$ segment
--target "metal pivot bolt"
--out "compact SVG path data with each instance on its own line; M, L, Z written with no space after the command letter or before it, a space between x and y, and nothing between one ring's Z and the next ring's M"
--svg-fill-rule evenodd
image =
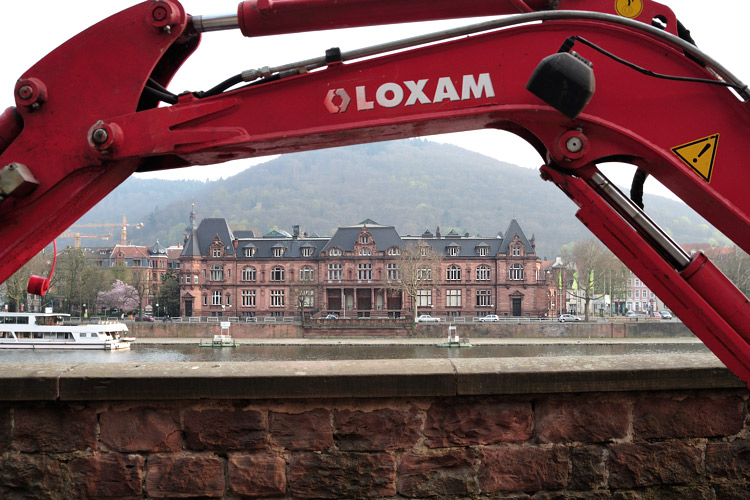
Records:
M31 109L32 110L36 110L40 108L41 104L47 100L47 89L43 82L35 78L21 79L16 84L15 91L17 104Z
M121 129L115 124L109 124L98 120L88 131L88 141L91 147L95 149L102 155L109 155L113 149L117 146L117 144L122 142L123 136Z
M589 145L589 141L586 135L579 129L567 131L558 138L554 146L554 151L558 161L562 160L569 162L582 159L588 153Z
M105 144L109 137L106 129L102 128L97 128L92 135L92 139L95 145L100 145Z
M570 137L566 142L566 149L571 153L576 153L580 152L583 147L583 141L578 137Z
M179 24L181 12L180 9L168 0L156 0L150 5L148 14L150 24L154 27L170 34L172 26Z

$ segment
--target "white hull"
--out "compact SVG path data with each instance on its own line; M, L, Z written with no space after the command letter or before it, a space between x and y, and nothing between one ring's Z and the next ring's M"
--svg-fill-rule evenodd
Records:
M40 349L93 350L121 350L130 348L130 341L122 339L128 332L126 325L119 322L106 322L82 324L64 324L68 315L45 313L0 313L0 349Z

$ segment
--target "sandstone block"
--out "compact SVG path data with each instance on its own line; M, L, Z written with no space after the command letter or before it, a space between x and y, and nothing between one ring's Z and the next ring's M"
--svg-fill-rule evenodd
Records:
M286 462L280 457L265 454L261 455L240 455L230 457L228 462L229 470L228 474L230 491L238 495L252 497L267 497L284 495L286 491Z
M639 439L653 439L724 436L736 434L742 430L744 421L744 403L741 398L734 396L716 398L694 397L678 400L663 398L650 398L638 401L634 410L633 430Z
M434 403L428 410L424 426L425 444L431 448L496 444L505 442L520 443L528 440L532 432L532 412L530 403L479 403L455 404Z
M709 444L706 449L706 469L712 478L721 478L733 480L750 478L750 440L739 440L729 443L721 443Z
M479 452L480 458L479 480L483 493L493 493L509 491L517 491L532 492L541 490L560 489L567 487L568 477L569 459L567 449L560 447L556 447L551 449L532 446L511 446L496 448L485 448Z
M116 499L131 499L141 498L144 463L143 457L133 455L111 454L101 454L93 456L75 458L70 462L68 468L70 472L74 490L79 498Z
M605 449L597 446L584 446L570 449L570 460L572 465L568 488L574 490L593 490L604 487L606 480Z
M296 498L313 498L318 499L341 498L362 498L387 497L396 495L396 462L393 456L383 453L364 454L360 453L337 453L331 454L306 452L292 457L288 479L289 493Z
M406 410L381 409L370 411L338 410L334 412L334 424L336 429L334 438L340 450L355 451L404 449L412 447L419 440L422 423L420 416L416 409Z
M296 414L273 412L269 412L269 432L274 443L287 449L294 450L316 450L323 451L333 446L333 430L331 424L331 417L328 410L319 409Z
M537 440L542 443L557 443L580 442L591 443L604 442L624 438L628 432L630 421L630 407L627 403L615 402L604 402L587 398L577 398L573 399L546 399L539 402L535 408Z
M450 451L442 454L425 456L409 455L402 455L398 470L398 494L409 497L442 497L453 498L474 495L479 492L479 485L473 465L474 451L465 449Z
M198 497L219 498L223 496L225 487L223 462L219 459L213 457L179 456L162 456L154 455L149 457L147 470L146 491L149 498L185 498Z
M64 452L83 451L96 448L97 419L95 411L89 408L79 410L68 407L32 407L26 406L15 409L14 447L20 451L32 452L43 451L48 453L55 452Z
M610 455L608 462L608 468L610 472L609 483L612 488L633 488L658 485L681 484L693 482L699 477L701 470L701 451L687 444L677 441L672 442L642 443L635 444L631 443L609 445Z
M5 457L0 461L0 498L38 498L48 500L67 500L69 496L64 487L65 478L61 464L56 458L37 454L32 455L24 454L18 454Z
M100 416L100 440L109 450L125 452L140 452L179 451L182 447L182 442L179 415L175 412L167 410L143 407L124 410L116 410L104 411Z
M262 413L252 410L211 410L189 410L184 413L184 425L185 437L188 447L193 450L217 450L221 451L238 450L253 450L262 449L266 446L267 435Z

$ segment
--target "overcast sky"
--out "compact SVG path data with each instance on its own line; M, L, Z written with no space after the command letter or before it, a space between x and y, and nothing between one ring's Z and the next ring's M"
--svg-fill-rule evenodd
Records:
M169 88L176 92L187 90L206 90L225 78L246 69L284 64L322 55L327 48L337 46L346 51L404 37L469 23L464 20L384 28L380 27L261 38L245 38L237 31L204 34L201 45L177 74ZM0 32L0 46L4 47L2 61L4 67L0 81L0 109L14 104L12 93L15 80L34 63L63 42L96 22L138 2L119 0L93 2L49 0L29 0L25 2L2 2L3 28ZM747 84L750 80L750 64L744 49L748 45L746 24L750 18L750 2L746 0L716 0L709 2L696 0L664 1L673 8L679 20L689 29L701 49L726 67ZM542 161L528 144L513 135L494 131L480 131L431 137L431 139L455 144L501 160L528 168L538 168ZM268 159L244 160L213 166L195 167L148 175L169 178L214 179L231 176L252 164L269 160ZM225 14L236 11L237 1L217 0L184 0L183 4L188 13L195 15ZM629 166L604 170L616 183L627 184L632 171ZM666 195L670 194L651 177L646 184L646 191Z

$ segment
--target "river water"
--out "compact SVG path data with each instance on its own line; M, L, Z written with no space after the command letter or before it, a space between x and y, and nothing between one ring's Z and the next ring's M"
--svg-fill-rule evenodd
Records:
M468 348L442 348L437 346L415 345L242 345L238 347L211 348L194 345L133 345L129 350L115 351L45 350L0 350L0 363L60 362L66 363L149 362L186 362L209 361L236 362L259 361L328 360L441 358L487 358L565 356L585 356L651 354L703 353L711 352L701 343L646 343L642 344L553 344L531 345L478 345Z

